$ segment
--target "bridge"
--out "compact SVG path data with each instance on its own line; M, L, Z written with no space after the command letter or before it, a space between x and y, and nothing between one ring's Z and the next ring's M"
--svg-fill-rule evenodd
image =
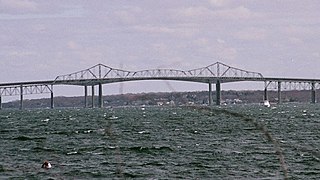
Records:
M277 89L278 93L278 103L281 103L281 90L286 89L307 89L311 91L311 103L316 103L316 89L318 89L320 85L320 79L290 78L282 78L264 77L261 73L249 71L229 66L220 62L217 62L208 66L200 68L188 70L164 69L155 69L135 71L131 71L114 68L101 64L96 65L87 69L72 73L58 76L53 80L43 81L13 82L15 83L0 83L0 109L2 109L2 97L7 96L20 96L20 109L23 109L23 103L24 95L48 93L51 94L51 108L54 108L54 86L63 85L74 85L84 87L84 99L85 103L84 107L88 107L88 87L92 87L92 107L94 107L94 89L97 85L99 92L98 105L101 109L103 106L103 95L102 88L103 84L107 84L119 82L150 80L169 80L195 82L208 84L209 94L208 98L209 105L213 105L212 89L212 85L215 84L216 97L215 98L215 105L221 105L221 84L243 81L256 81L264 82L264 100L268 100L268 89Z

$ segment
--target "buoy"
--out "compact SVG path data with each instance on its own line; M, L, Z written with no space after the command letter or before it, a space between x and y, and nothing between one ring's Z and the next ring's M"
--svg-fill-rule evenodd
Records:
M47 169L51 168L52 167L50 163L48 161L44 161L44 162L41 167Z

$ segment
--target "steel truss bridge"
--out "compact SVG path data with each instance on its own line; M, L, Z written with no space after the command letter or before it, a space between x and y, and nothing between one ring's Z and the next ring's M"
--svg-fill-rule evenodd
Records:
M20 109L23 109L23 101L24 95L48 93L51 94L51 108L54 108L54 86L61 85L75 85L84 87L84 97L85 103L84 107L88 107L87 101L88 97L88 86L91 86L92 90L92 107L94 107L94 89L97 85L99 89L98 102L99 107L103 107L103 98L102 85L119 82L149 80L169 80L195 82L208 84L209 88L209 105L213 105L212 88L212 84L215 84L216 88L216 100L215 104L220 106L221 100L221 83L227 83L243 81L256 81L264 82L264 100L268 100L267 89L277 89L278 93L278 103L281 103L281 90L311 90L311 103L316 103L316 91L320 86L320 79L287 78L276 78L264 77L261 73L244 70L226 65L220 62L217 62L208 66L200 68L188 70L164 69L155 69L135 71L131 71L114 68L101 64L96 65L87 69L64 75L57 76L54 80L42 81L17 82L11 83L0 83L0 110L2 107L2 96L20 96Z

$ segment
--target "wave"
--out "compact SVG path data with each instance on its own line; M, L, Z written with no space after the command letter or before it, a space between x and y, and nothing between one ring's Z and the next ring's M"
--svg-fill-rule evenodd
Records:
M126 148L130 151L132 151L140 153L144 153L151 154L157 152L162 152L171 151L175 151L170 147L164 146L154 147L156 146L151 147L135 146L136 147L132 147Z
M163 166L167 165L163 162L159 161L151 161L153 162L148 162L143 164L143 166Z
M43 137L35 137L23 136L19 136L12 139L15 140L24 141L33 140L43 140L47 138Z
M36 147L32 149L34 150L32 151L39 152L43 152L41 151L49 152L53 152L57 151L57 150L46 147Z

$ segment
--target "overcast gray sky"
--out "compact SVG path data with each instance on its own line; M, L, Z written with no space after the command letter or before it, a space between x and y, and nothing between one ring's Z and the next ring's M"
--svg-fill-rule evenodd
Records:
M266 77L299 77L320 78L320 1L314 0L145 0L0 0L0 82L9 82L31 80L50 80L61 74L65 74L84 69L99 63L114 67L130 70L135 70L161 68L169 68L186 70L205 66L219 61L229 65L248 70L261 72ZM155 89L149 88L153 83L125 83L124 92L170 90L165 83ZM118 86L110 88L107 94L118 92ZM179 84L172 86L178 90L189 90ZM207 89L205 85L200 88Z

